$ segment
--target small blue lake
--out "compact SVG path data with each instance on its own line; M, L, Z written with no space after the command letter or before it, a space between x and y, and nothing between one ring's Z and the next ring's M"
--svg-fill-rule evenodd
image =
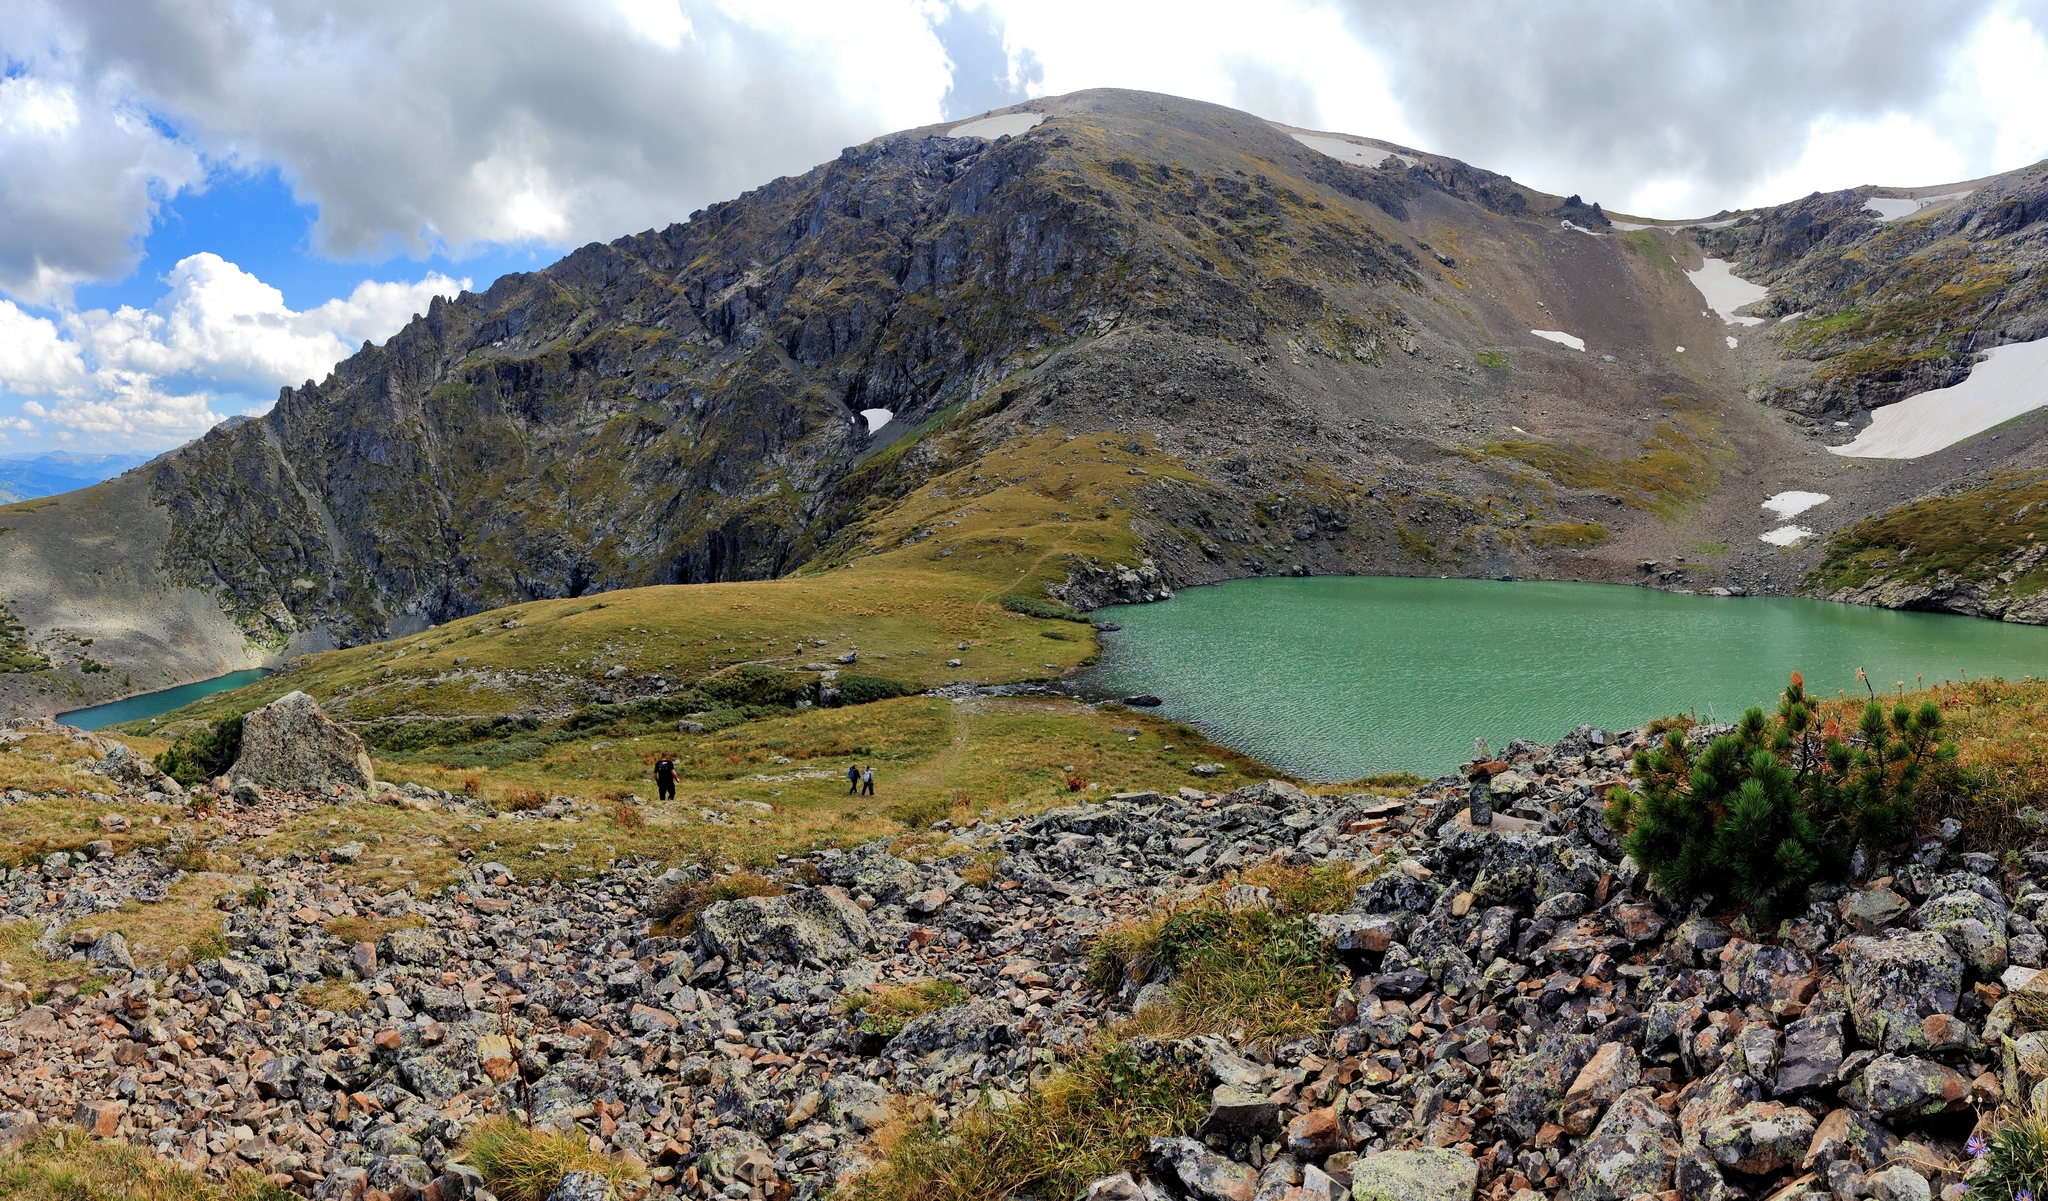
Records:
M266 677L271 672L261 668L244 670L155 692L147 693L100 705L59 714L58 721L83 729L91 730L153 717L219 692L241 687Z

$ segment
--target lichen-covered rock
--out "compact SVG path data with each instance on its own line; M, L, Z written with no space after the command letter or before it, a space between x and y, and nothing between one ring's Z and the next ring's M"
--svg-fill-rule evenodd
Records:
M1760 945L1736 938L1724 946L1717 957L1724 987L1740 1001L1768 1006L1777 1001L1805 1001L1812 996L1817 982L1814 964L1795 945Z
M1910 1050L1925 1044L1921 1020L1933 1013L1953 1013L1959 997L1964 964L1940 934L1926 931L1851 939L1842 957L1842 971L1852 1020L1859 1038L1882 1051Z
M712 904L698 915L695 937L706 955L721 958L731 967L751 959L798 963L842 963L851 960L871 944L873 936L866 915L838 887L824 886L797 890L781 896L744 898Z
M1921 908L1918 918L1922 930L1939 933L1964 960L1979 980L1996 980L2007 965L2009 948L2004 907L1974 891L1952 891L1929 900Z
M1257 1173L1252 1169L1212 1152L1194 1139L1155 1137L1150 1140L1149 1148L1155 1170L1177 1183L1188 1196L1199 1201L1251 1201L1257 1189Z
M372 763L362 740L327 717L313 697L301 691L294 691L243 716L239 754L228 774L233 778L276 789L303 791L324 791L338 785L367 790L373 782Z
M1502 1092L1496 1106L1497 1120L1520 1139L1531 1139L1550 1117L1551 1106L1559 1100L1594 1054L1595 1044L1589 1035L1562 1033L1549 1037L1533 1051L1517 1059L1502 1077Z
M1670 1188L1681 1151L1672 1120L1656 1102L1656 1094L1648 1088L1637 1088L1618 1097L1596 1129L1571 1157L1564 1195L1572 1201L1625 1201L1640 1194L1660 1192Z
M1843 1092L1844 1102L1886 1122L1912 1121L1962 1108L1969 1092L1968 1082L1950 1067L1925 1059L1886 1054L1874 1059Z
M1561 1110L1560 1124L1569 1133L1582 1136L1594 1128L1600 1117L1617 1097L1638 1083L1641 1075L1640 1062L1634 1051L1624 1042L1611 1042L1602 1045L1577 1075L1566 1093Z
M604 1176L595 1172L576 1170L564 1174L553 1190L547 1195L547 1201L610 1201L613 1191L610 1181Z
M1751 1103L1734 1112L1709 1120L1700 1130L1699 1143L1721 1167L1750 1175L1775 1172L1798 1161L1806 1151L1817 1127L1812 1115L1795 1106L1769 1101Z
M1785 1027L1783 1050L1772 1090L1776 1096L1835 1085L1845 1052L1844 1021L1840 1012L1813 1012Z
M1928 1179L1907 1165L1896 1164L1881 1170L1869 1173L1865 1181L1869 1196L1875 1201L1932 1201L1932 1193Z
M1845 1107L1830 1112L1820 1123L1800 1165L1803 1171L1825 1170L1835 1162L1848 1162L1867 1169L1880 1165L1888 1161L1898 1140L1896 1134L1866 1114Z
M1472 1158L1452 1150L1428 1148L1415 1150L1380 1152L1356 1161L1351 1168L1353 1201L1472 1201L1478 1182L1478 1166Z
M704 1145L697 1162L699 1171L721 1187L737 1182L744 1185L757 1185L773 1174L774 1160L768 1146L758 1135L737 1126L719 1126L703 1136Z

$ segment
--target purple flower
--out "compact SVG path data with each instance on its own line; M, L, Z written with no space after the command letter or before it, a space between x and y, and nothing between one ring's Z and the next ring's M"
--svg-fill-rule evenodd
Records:
M1973 1157L1980 1158L1987 1154L1988 1148L1982 1133L1973 1133L1966 1143L1966 1151Z
M2014 1201L2034 1201L2033 1195L2029 1189L2021 1188L2014 1193Z

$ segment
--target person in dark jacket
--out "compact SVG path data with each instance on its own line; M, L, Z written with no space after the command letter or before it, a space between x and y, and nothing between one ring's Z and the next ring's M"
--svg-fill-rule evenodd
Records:
M675 769L673 760L667 752L662 752L654 767L655 779L657 784L659 800L673 800L675 796Z
M855 795L859 792L861 775L859 765L849 765L847 772L847 777L849 781L849 791L847 795Z

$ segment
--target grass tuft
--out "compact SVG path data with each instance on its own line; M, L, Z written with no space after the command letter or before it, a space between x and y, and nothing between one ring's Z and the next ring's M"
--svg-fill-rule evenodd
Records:
M1129 1047L1105 1042L1091 1047L1067 1069L1034 1086L1013 1103L999 1109L983 1101L970 1109L948 1130L927 1113L906 1115L877 1137L878 1158L874 1166L844 1188L845 1201L987 1201L1026 1197L1078 1197L1090 1181L1139 1164L1151 1137L1186 1135L1205 1115L1209 1101L1200 1072L1184 1065L1143 1060Z
M656 900L650 914L653 932L677 937L693 932L697 914L714 903L751 897L781 896L785 891L782 885L755 872L741 871L719 876L707 881L685 882L677 884Z
M859 1029L864 1033L892 1039L910 1022L927 1014L959 1004L966 999L965 989L953 982L944 980L926 980L905 985L879 987L873 990L849 994L845 1000L847 1012L860 1012Z
M2014 1201L2023 1193L2030 1198L2048 1195L2048 1117L2022 1109L2005 1118L1990 1136L1984 1157L1986 1170L1970 1182L1970 1196L1991 1201Z
M464 1141L460 1158L481 1173L487 1187L502 1201L545 1201L566 1174L578 1171L595 1173L611 1181L615 1195L619 1187L640 1178L636 1169L626 1162L591 1150L585 1137L579 1133L562 1133L530 1128L502 1115L479 1122Z
M1128 982L1164 976L1169 980L1168 1004L1148 1008L1133 1018L1132 1030L1164 1037L1183 1037L1200 1033L1226 1033L1240 1041L1270 1045L1328 1030L1331 1002L1344 981L1341 968L1326 951L1312 917L1344 908L1363 876L1347 864L1336 863L1307 868L1263 864L1213 886L1191 905L1112 927L1097 939L1089 958L1089 982L1100 991L1115 991ZM1266 890L1263 904L1233 906L1227 899L1234 885Z
M369 1004L369 993L360 987L338 980L331 980L302 988L298 994L299 1000L310 1008L320 1011L334 1013L349 1013L361 1010Z
M1533 545L1544 548L1585 548L1601 544L1611 539L1611 533L1599 522L1567 523L1560 522L1538 526L1530 531L1529 538Z

